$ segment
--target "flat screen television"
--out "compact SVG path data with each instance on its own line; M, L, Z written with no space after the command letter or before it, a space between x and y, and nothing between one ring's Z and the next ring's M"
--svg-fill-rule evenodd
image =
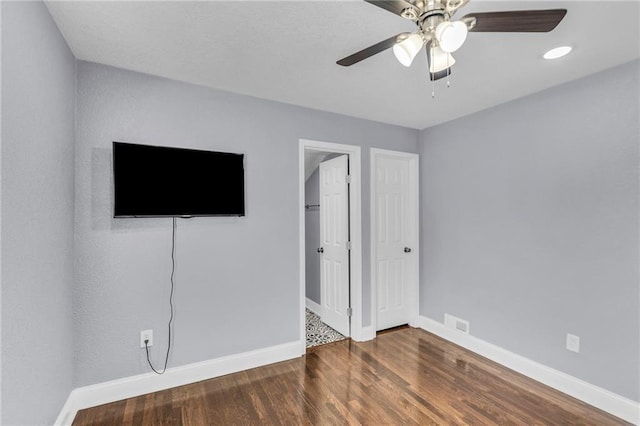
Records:
M113 142L114 210L114 218L137 217L181 217L204 216L245 216L244 177L244 155L240 154L169 147L152 146L119 142Z

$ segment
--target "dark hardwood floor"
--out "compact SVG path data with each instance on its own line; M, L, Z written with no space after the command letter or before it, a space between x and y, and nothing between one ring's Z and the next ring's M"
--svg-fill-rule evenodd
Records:
M347 340L316 348L300 358L96 407L79 411L73 425L156 425L309 424L314 425L337 424L402 425L409 424L432 425L491 425L496 424L531 425L619 425L625 422L419 329L403 328L378 335L375 341L358 343Z

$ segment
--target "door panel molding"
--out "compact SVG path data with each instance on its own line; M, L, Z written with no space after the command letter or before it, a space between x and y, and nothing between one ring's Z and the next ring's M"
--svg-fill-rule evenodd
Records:
M370 204L371 220L370 224L371 244L371 284L372 288L371 306L373 330L378 330L378 299L384 296L379 293L379 273L389 274L393 267L387 264L379 266L378 255L379 234L385 229L379 228L378 216L385 213L379 211L380 206L377 194L378 187L377 162L380 158L398 159L408 161L409 167L409 174L408 178L409 188L408 226L411 234L416 236L410 247L414 261L410 263L411 273L411 281L407 290L409 305L409 325L418 327L419 321L419 193L419 181L418 168L419 154L372 148L370 152L370 189L371 193ZM397 237L398 229L385 232L386 236Z

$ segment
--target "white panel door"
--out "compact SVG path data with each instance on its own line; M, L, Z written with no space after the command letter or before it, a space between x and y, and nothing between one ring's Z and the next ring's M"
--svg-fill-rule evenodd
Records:
M321 291L322 321L344 335L349 337L349 253L347 245L349 233L348 222L348 155L343 155L333 159L320 163L320 211L321 275Z
M381 330L409 323L413 318L417 295L414 291L417 284L416 262L416 250L418 230L416 224L415 192L411 181L410 166L411 158L377 155L374 160L375 174L375 213L374 236L376 245L375 250L375 276L377 291L377 314L376 329Z

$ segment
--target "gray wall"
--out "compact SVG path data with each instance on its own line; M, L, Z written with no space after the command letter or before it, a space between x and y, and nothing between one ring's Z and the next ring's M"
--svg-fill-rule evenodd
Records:
M319 304L321 303L320 262L320 256L316 249L320 246L320 209L317 207L311 207L305 211L305 273L306 297ZM317 168L305 182L305 204L315 205L319 204L319 168Z
M2 2L2 260L2 425L53 424L72 388L72 351L71 296L73 276L74 118L74 88L75 60L42 2Z
M469 320L472 335L634 400L639 400L639 369L638 212L639 65L638 61L423 131L421 135L421 314L442 322L444 312ZM581 354L565 350L566 332L581 336Z
M76 134L76 285L74 293L75 385L80 386L149 371L139 343L139 330L154 329L153 359L160 364L166 347L170 264L171 219L113 219L112 195L111 146L112 140L246 153L246 218L198 218L178 221L177 248L175 338L169 365L175 366L299 340L298 138L363 146L363 176L369 177L369 146L417 152L418 131L223 92L90 63L78 63ZM368 232L364 232L364 322L370 323L369 292ZM363 186L363 230L369 229L369 189L367 177Z

